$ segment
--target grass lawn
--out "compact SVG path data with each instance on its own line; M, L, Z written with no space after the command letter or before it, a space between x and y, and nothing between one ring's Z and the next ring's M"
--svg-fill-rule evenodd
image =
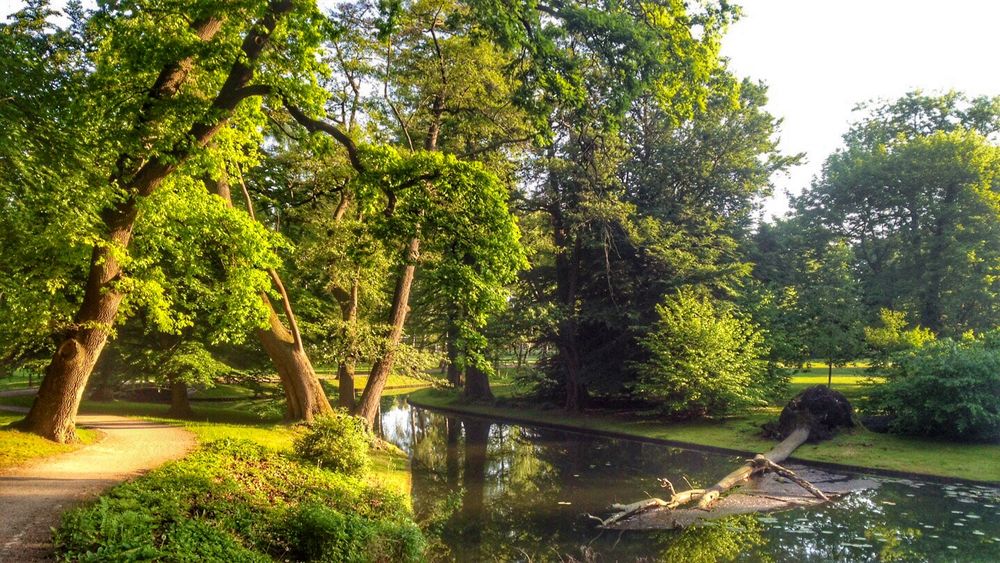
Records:
M416 392L410 396L415 404L456 409L470 413L503 417L528 422L553 424L583 429L618 433L641 437L729 449L752 454L770 449L776 443L760 436L760 425L777 418L781 407L774 406L749 415L709 421L674 423L661 422L655 418L611 413L589 412L583 415L568 414L560 409L546 409L529 406L492 406L463 404L456 393L448 390L430 389ZM807 444L797 449L793 457L797 459L944 477L996 482L1000 481L1000 445L957 444L942 441L901 437L859 429L841 434L831 440L818 444ZM833 386L853 400L859 396L861 376L835 375ZM811 385L812 373L793 379L792 385L802 388ZM498 387L493 389L499 398L510 397L510 387Z
M77 444L58 444L32 434L6 428L7 425L21 419L23 415L12 413L0 413L0 471L23 464L33 459L69 452L99 440L100 432L84 429L78 429L77 434L82 442Z
M29 380L28 376L22 372L17 372L16 374L0 378L0 391L14 390L28 388ZM30 380L33 387L37 387L40 383L41 377L37 375Z

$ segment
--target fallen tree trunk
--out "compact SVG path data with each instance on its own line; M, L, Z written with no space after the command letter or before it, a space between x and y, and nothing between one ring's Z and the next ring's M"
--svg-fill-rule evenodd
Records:
M771 450L763 454L759 454L735 470L707 489L690 489L678 492L669 480L661 479L661 485L672 493L669 500L653 498L625 505L617 504L611 506L616 512L606 519L598 519L602 526L608 526L648 510L661 508L671 510L679 508L697 500L697 508L704 510L710 509L712 504L721 494L746 481L753 475L778 468L787 475L794 473L776 464L788 458L795 449L807 441L809 437L809 428L804 426L798 428ZM826 501L825 495L806 481L802 480L795 476L794 480L808 490L815 491Z
M718 498L720 494L747 480L756 472L769 470L768 466L755 460L762 459L773 464L777 464L788 458L794 450L807 441L811 430L805 426L800 426L774 448L768 452L757 456L729 474L711 487L705 490L698 500L698 508L707 509Z
M747 481L752 477L773 472L793 482L821 501L830 501L826 494L806 480L779 464L786 459L800 446L811 439L815 441L828 438L840 427L849 427L853 425L853 409L841 394L822 386L817 386L804 391L790 401L782 412L777 433L785 438L768 452L757 455L710 487L703 489L692 488L678 492L668 479L660 479L661 485L672 493L669 500L652 498L625 505L618 504L612 505L613 514L604 520L593 516L605 527L618 523L640 513L652 510L664 510L673 511L695 502L698 510L709 511L722 494Z

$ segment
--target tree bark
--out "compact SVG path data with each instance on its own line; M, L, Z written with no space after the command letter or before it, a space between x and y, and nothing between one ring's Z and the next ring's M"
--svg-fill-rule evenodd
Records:
M370 427L373 427L381 395L393 367L396 353L402 338L406 317L409 310L409 296L419 255L420 239L414 236L408 245L405 263L397 282L389 318L391 328L386 340L386 347L381 357L377 359L372 368L360 401L353 412L367 421Z
M495 398L491 390L489 380L487 373L474 366L469 366L466 371L464 397L469 400L476 401L484 401L493 402Z

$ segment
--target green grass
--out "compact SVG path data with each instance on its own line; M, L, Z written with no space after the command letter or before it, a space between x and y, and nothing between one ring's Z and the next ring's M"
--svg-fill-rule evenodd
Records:
M747 453L754 453L769 450L776 442L760 437L761 425L776 418L781 409L776 406L748 415L715 420L677 423L667 423L653 418L607 412L591 412L581 415L568 414L560 409L544 409L525 405L509 406L468 405L461 402L457 394L449 390L430 389L417 392L410 396L415 403L432 407L445 407L476 414L503 417L521 421L561 425L586 430L612 432L641 437L729 449ZM935 440L907 438L859 429L843 433L825 443L803 445L794 454L797 459L927 475L993 482L1000 481L1000 445L958 444ZM853 392L857 395L860 376L841 375L839 381L835 375L834 388ZM800 378L793 378L793 386L805 387L810 384L811 373ZM497 397L509 397L511 390L507 387L496 387Z
M256 396L255 391L251 388L235 384L219 384L205 389L198 390L192 395L192 399L228 399L232 398L251 399Z
M100 436L100 432L81 428L77 430L77 435L81 442L76 444L59 444L29 433L7 428L9 424L21 419L23 415L12 413L0 413L0 471L27 463L32 460L68 452L75 450L85 445L96 442Z
M29 387L29 377L21 371L16 374L0 378L0 391L24 389ZM31 380L32 386L37 387L41 381L41 377L36 375Z
M284 560L323 561L419 561L425 543L404 497L352 476L323 469L242 440L211 443L179 461L171 462L141 477L113 488L95 501L65 513L53 539L58 557L67 560L259 561Z

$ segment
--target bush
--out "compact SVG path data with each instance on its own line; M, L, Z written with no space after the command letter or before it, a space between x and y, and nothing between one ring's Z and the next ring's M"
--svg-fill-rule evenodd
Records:
M872 388L869 410L892 417L889 427L890 432L909 435L945 437L967 441L1000 441L1000 334L992 333L980 338L970 338L959 341L948 339L927 343L920 347L894 355L885 383Z
M370 458L368 453L372 439L363 419L345 414L336 414L318 418L310 424L308 430L294 441L294 452L301 458L328 469L352 475L363 475L370 468Z
M642 342L651 358L638 366L640 379L635 388L644 398L662 401L662 409L674 417L685 417L724 414L748 407L766 404L765 398L774 385L772 379L778 375L768 370L765 358L768 353L761 330L751 321L739 315L728 305L715 302L707 296L683 289L657 308L660 318L654 329Z
M91 504L66 512L54 538L58 556L65 561L215 561L250 562L294 559L310 561L359 561L410 560L420 557L424 543L403 496L353 477L303 464L251 442L224 440L210 443L183 460L166 465L134 481L117 486ZM336 522L342 522L341 531L363 541L333 541L299 548L294 542L303 541L305 530L336 529Z
M421 560L425 542L418 527L412 523L404 525L388 522L370 522L354 514L345 514L320 504L305 503L288 512L277 534L289 549L283 556L298 561L339 561L348 562L385 561L400 562Z

